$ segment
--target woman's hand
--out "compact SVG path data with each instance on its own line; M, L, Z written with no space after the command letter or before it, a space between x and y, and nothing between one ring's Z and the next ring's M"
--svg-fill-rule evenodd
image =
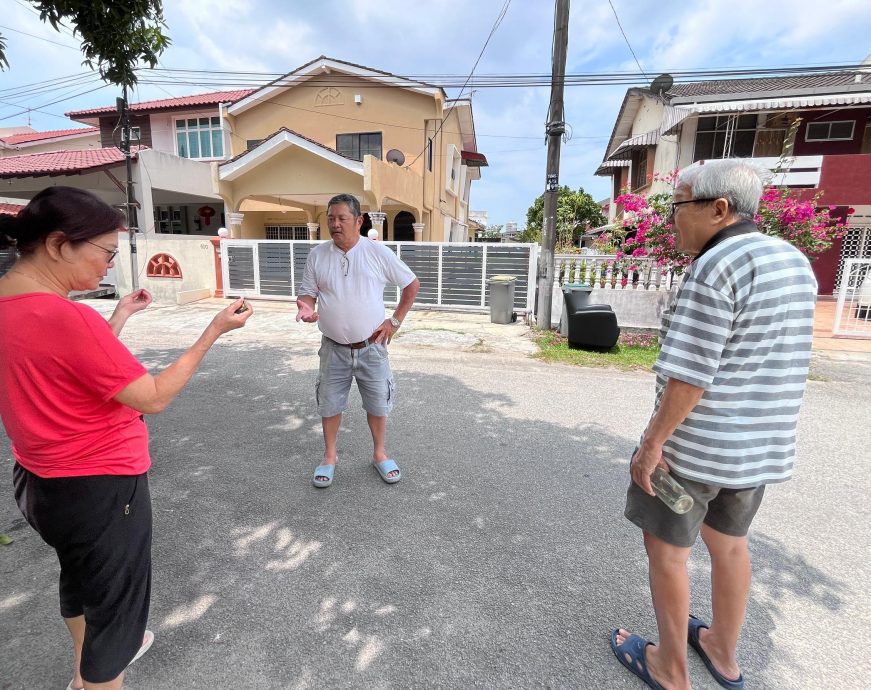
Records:
M127 317L146 308L152 303L153 299L152 295L146 290L140 288L126 295L120 299L118 305L116 306L115 313L121 315L122 312Z
M123 328L127 320L131 315L144 309L152 303L153 299L152 295L145 289L138 289L121 298L108 321L115 335L118 336Z
M245 302L243 298L239 298L217 314L211 322L211 326L215 328L219 334L224 334L230 331L243 327L248 319L253 315L254 311L252 306ZM246 309L240 313L236 313L245 305Z

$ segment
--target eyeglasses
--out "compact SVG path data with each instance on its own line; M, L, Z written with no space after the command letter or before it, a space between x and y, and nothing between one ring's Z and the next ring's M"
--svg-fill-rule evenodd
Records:
M117 248L113 250L102 246L87 240L85 242L102 250L108 253L109 255L107 262L108 263L112 262L117 255L119 251Z
M716 198L702 198L698 199L694 199L676 202L672 202L670 206L670 216L674 216L677 207L683 204L709 202L717 200Z

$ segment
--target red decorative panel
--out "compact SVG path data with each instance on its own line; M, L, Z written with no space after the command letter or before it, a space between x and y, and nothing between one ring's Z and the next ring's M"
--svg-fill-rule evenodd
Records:
M182 279L182 273L180 265L175 258L166 253L158 253L149 260L147 267L147 276L155 278L171 278Z

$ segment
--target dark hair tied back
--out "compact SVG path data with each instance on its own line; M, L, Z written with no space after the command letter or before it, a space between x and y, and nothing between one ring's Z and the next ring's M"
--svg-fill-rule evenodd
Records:
M0 216L0 246L15 246L20 254L29 254L53 232L62 232L68 241L80 242L123 228L125 221L124 214L106 203L92 193L82 189L60 186L45 188L31 199L30 203L15 216Z

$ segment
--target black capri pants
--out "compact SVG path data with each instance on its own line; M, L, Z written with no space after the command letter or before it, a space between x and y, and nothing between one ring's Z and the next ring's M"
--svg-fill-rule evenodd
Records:
M27 521L57 553L61 569L59 584L60 612L64 618L85 617L86 627L81 663L81 677L91 683L108 682L122 673L142 644L149 610L151 581L152 510L147 474L131 476L106 475L47 479L41 478L15 463L13 473L16 502Z

